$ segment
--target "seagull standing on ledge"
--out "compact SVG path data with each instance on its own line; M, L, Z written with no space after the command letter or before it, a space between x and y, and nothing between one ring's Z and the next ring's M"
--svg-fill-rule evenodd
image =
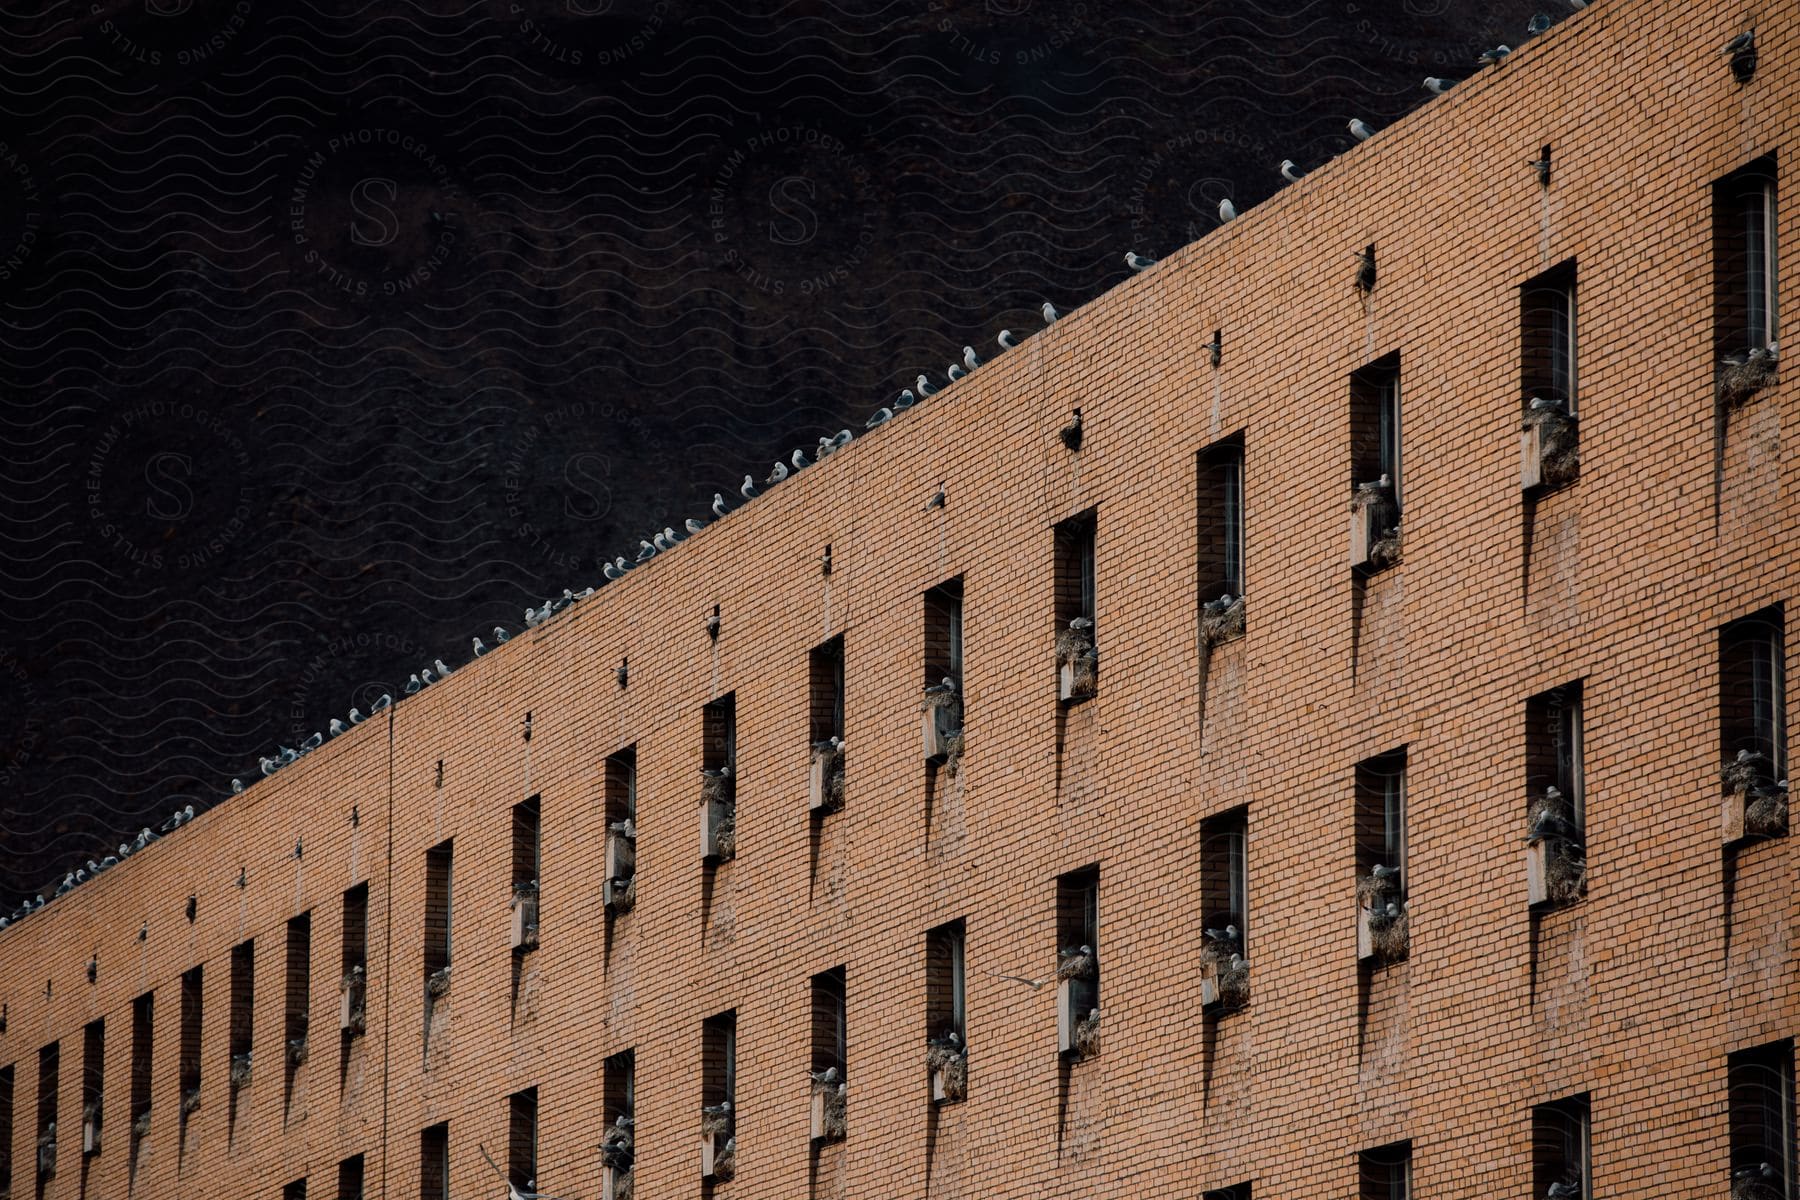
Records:
M1296 168L1296 164L1290 159L1284 159L1280 165L1279 170L1283 178L1289 182L1299 182L1303 176Z
M996 340L1002 350L1009 350L1015 347L1017 343L1012 333L1009 329L1002 329Z
M1229 198L1224 198L1219 205L1219 216L1222 223L1228 223L1236 219L1239 214L1233 203Z
M1057 311L1050 302L1045 301L1040 310L1046 326L1053 324L1059 319L1059 315Z
M1423 82L1423 86L1434 95L1442 95L1454 85L1454 80L1437 77L1426 77Z
M1156 264L1156 260L1140 256L1134 251L1127 251L1124 257L1125 264L1134 272L1141 272Z
M1375 131L1368 126L1360 119L1352 119L1348 125L1349 132L1360 141L1367 140L1373 136Z

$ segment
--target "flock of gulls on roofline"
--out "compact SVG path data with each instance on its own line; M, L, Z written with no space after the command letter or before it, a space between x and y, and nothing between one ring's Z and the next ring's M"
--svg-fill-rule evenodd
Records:
M865 432L877 429L924 399L976 371L984 361L972 346L964 346L961 361L948 365L943 386L923 372L889 404L880 408L864 422ZM777 461L762 481L747 473L738 491L744 502L849 445L855 436L849 428L819 438L816 447L795 449L787 461ZM66 875L49 899L61 896L194 818L194 806L189 802L156 829L146 827L101 860L92 860ZM605 582L615 581L702 530L708 521L689 517L680 531L669 525L640 542L635 556L619 555L601 566ZM258 761L261 776L270 776L367 718L354 706L343 719L332 717L327 732L315 732L297 746L283 746ZM525 610L524 626L533 629L596 592L592 585L579 592L566 588L560 596ZM453 672L441 657L410 676L402 691L410 696ZM48 900L41 894L23 901L10 916L0 916L0 930L44 906ZM1503 44L1480 55L1476 66L1497 65L1513 52ZM1133 272L1147 271L1157 261L1128 250L1124 261ZM1553 22L1547 14L1538 14L1528 23L1528 37L1547 32ZM1019 340L1010 329L1001 329L996 339L999 354L1017 347ZM711 506L712 518L723 518L733 505L723 493L715 493ZM1362 120L1351 120L1348 131L1361 142L1375 134ZM1423 85L1435 95L1447 91L1455 81L1430 76ZM370 707L368 716L385 712L395 703L391 693L384 693ZM1278 170L1291 183L1303 177L1292 160L1284 160ZM1229 197L1218 205L1221 222L1229 222L1239 214ZM1051 303L1043 302L1040 312L1046 327L1058 321L1059 313ZM490 646L478 635L471 640L473 657L484 655ZM498 625L490 632L495 646L505 642L511 635ZM942 486L925 506L927 510L944 507ZM1588 0L1562 0L1574 11L1587 7ZM244 779L231 780L231 794L244 791Z

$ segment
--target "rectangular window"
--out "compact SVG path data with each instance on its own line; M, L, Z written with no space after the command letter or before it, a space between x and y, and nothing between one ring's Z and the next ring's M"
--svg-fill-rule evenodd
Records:
M147 1131L151 1113L154 997L152 993L145 993L134 1000L133 1011L130 1086L131 1144L134 1162L138 1143Z
M703 862L714 863L734 858L736 849L735 799L737 783L735 759L736 736L735 719L735 694L707 703L702 712L702 772L701 840Z
M840 967L814 976L811 987L811 1070L816 1074L834 1070L839 1080L844 1077L846 1062L846 968Z
M424 970L428 983L441 972L447 972L451 964L452 936L453 838L427 851L425 878L425 937L423 958Z
M303 1178L289 1182L284 1186L282 1195L284 1200L306 1200L307 1180Z
M603 1063L603 1086L604 1120L608 1129L614 1128L621 1117L632 1122L635 1118L635 1055L633 1050L626 1050L605 1059Z
M604 764L602 786L605 827L603 831L605 862L602 899L609 915L620 915L635 906L636 807L637 803L637 758L635 745L609 755Z
M104 1020L90 1022L84 1029L82 1079L82 1147L84 1155L98 1152L100 1148L100 1135L104 1117L104 1049L105 1037ZM0 1128L0 1136L10 1137L10 1124L2 1124Z
M1202 1200L1252 1200L1252 1184L1247 1181L1225 1188L1209 1190L1202 1193Z
M1204 929L1215 935L1227 935L1231 950L1248 958L1246 845L1247 808L1241 807L1205 820L1202 825L1201 863L1202 919Z
M736 1012L732 1011L707 1019L702 1026L702 1103L722 1128L722 1135L717 1140L720 1147L730 1135L735 1123L736 1096L735 1089L736 1059Z
M39 1060L37 1110L37 1130L39 1195L42 1195L42 1181L55 1173L57 1168L58 1114L57 1109L60 1075L60 1043L52 1043L40 1049Z
M1358 961L1393 962L1405 958L1408 951L1406 801L1407 752L1401 748L1361 762L1355 768L1354 840L1358 901Z
M422 1131L420 1135L420 1200L451 1200L449 1185L449 1136L448 1123L440 1123Z
M1224 596L1241 597L1244 591L1244 441L1241 432L1199 453L1197 477L1199 599L1203 602L1216 600Z
M844 731L844 638L840 635L812 650L809 655L810 740L816 743L832 737L842 738Z
M1578 418L1577 341L1577 292L1576 263L1571 259L1525 282L1520 289L1521 319L1521 395L1527 411L1533 398L1559 405L1564 415Z
M1546 1196L1553 1185L1563 1189L1557 1194L1572 1200L1591 1200L1589 1149L1590 1104L1588 1095L1583 1095L1535 1107L1532 1114L1533 1196Z
M185 1134L189 1116L200 1102L202 1034L203 967L197 965L182 976L181 991L179 1062L180 1126Z
M310 997L310 912L292 918L287 922L285 955L283 1032L285 1069L284 1108L291 1095L294 1074L307 1053Z
M1067 703L1092 697L1097 683L1097 632L1095 562L1097 513L1092 510L1058 523L1054 529L1055 558L1053 583L1056 623L1056 655L1059 671L1059 698Z
M1755 161L1714 184L1715 340L1718 357L1770 347L1777 342L1776 163L1772 156Z
M364 1156L358 1155L340 1162L338 1172L337 1200L364 1200Z
M629 821L635 823L637 800L637 752L634 744L607 757L604 766L603 786L605 817L610 827Z
M368 883L362 883L343 893L343 914L341 948L342 971L347 977L354 972L366 977L367 961L367 936L369 897Z
M1733 622L1720 630L1720 713L1723 762L1730 764L1741 754L1748 755L1759 785L1766 787L1786 776L1786 752L1784 686L1784 612L1778 605Z
M926 981L927 1037L943 1040L953 1032L960 1041L966 1038L965 982L964 970L965 922L958 920L932 929L926 937Z
M1775 1200L1794 1200L1794 1062L1792 1041L1737 1052L1728 1057L1728 1099L1730 1154L1734 1196L1741 1194Z
M1411 1142L1402 1142L1362 1152L1359 1156L1359 1200L1410 1200L1411 1154Z
M254 940L244 942L233 948L230 963L229 1030L229 1082L234 1089L248 1081L253 1042L254 1000Z
M0 1069L0 1195L10 1195L12 1189L13 1159L15 1066L10 1064Z
M1538 801L1553 787L1566 809L1562 815L1580 836L1585 829L1585 804L1582 763L1582 684L1574 682L1530 698L1526 710L1526 791L1531 800Z
M963 580L958 577L928 591L924 596L924 671L922 683L927 687L940 685L945 676L961 682L963 669Z
M839 636L812 650L808 659L809 695L809 811L819 816L837 811L843 805L845 780L844 729L844 639Z
M536 1088L531 1088L512 1095L509 1099L509 1125L507 1167L508 1180L514 1187L526 1192L534 1191L537 1172L537 1133L538 1105Z
M512 807L511 896L509 909L511 921L511 947L516 954L524 954L539 945L540 935L542 883L541 878L541 798L535 795Z
M1099 867L1091 866L1057 877L1056 920L1058 1051L1079 1060L1092 1057L1097 1049L1100 1001L1100 977L1098 926Z
M1392 504L1394 516L1397 520L1402 504L1401 412L1400 407L1400 356L1395 352L1355 372L1351 378L1350 426L1351 486L1379 483L1385 477L1387 484L1384 498Z

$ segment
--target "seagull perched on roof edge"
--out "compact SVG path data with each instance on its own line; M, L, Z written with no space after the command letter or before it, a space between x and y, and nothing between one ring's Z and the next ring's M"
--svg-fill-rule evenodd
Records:
M729 510L726 502L721 493L715 492L712 502L711 509L715 517L721 519L726 515Z
M1124 257L1125 264L1134 272L1141 272L1156 264L1156 260L1138 255L1135 251L1127 251Z
M1010 350L1016 346L1017 342L1010 329L1002 329L996 339L998 344L1002 350Z
M1040 311L1046 325L1050 325L1056 322L1059 318L1058 312L1050 302L1045 301Z
M1423 86L1434 95L1442 95L1453 86L1456 81L1438 77L1426 77L1423 82Z
M918 395L921 399L929 396L938 390L936 386L931 384L926 374L920 374L915 381L915 386L918 390Z
M1484 51L1477 59L1477 64L1482 66L1498 64L1511 54L1511 48L1503 43L1495 48Z
M1236 219L1239 214L1234 204L1229 198L1221 199L1218 210L1221 223L1228 223Z
M1349 132L1360 141L1367 140L1373 136L1375 131L1358 118L1353 118L1348 124Z
M1289 182L1298 182L1303 176L1296 168L1294 161L1290 159L1284 159L1279 167L1279 171L1283 178Z
M740 489L741 495L746 499L752 499L758 494L758 490L755 485L751 475L746 474Z

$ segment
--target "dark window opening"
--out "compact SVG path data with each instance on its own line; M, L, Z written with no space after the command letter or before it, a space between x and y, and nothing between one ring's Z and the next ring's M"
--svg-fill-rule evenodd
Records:
M1752 163L1714 184L1715 348L1718 357L1771 347L1777 342L1776 163L1772 156Z
M450 839L427 851L426 857L424 930L425 934L423 961L427 980L450 967L452 955L452 896L454 857L454 842Z
M629 821L635 822L637 803L637 757L635 744L608 756L605 762L603 786L605 818L610 827Z
M52 1043L40 1049L39 1057L37 1111L37 1163L38 1195L42 1195L44 1181L56 1173L59 1165L59 1142L61 1138L57 1109L60 1078L60 1043Z
M1403 1142L1364 1151L1359 1155L1359 1200L1410 1200L1411 1166L1411 1142Z
M841 634L811 651L809 655L809 718L810 740L816 743L833 737L842 738L844 733L844 640Z
M1351 486L1379 483L1384 477L1387 481L1386 500L1392 504L1394 519L1398 519L1402 504L1400 380L1400 357L1395 352L1355 372L1351 378L1350 418Z
M1532 400L1541 399L1559 407L1565 416L1578 417L1577 306L1576 262L1569 260L1525 282L1521 288L1521 392L1523 411L1529 413Z
M1364 761L1356 766L1355 849L1358 878L1369 877L1377 866L1394 870L1395 890L1404 895L1406 880L1406 750L1400 749Z
M534 795L511 809L511 881L512 947L515 953L522 954L536 947L540 940L542 890L541 869L541 798Z
M130 1085L131 1144L134 1161L138 1143L147 1131L151 1112L154 997L150 992L135 998L133 1009Z
M303 1178L289 1182L284 1186L282 1195L284 1200L306 1200L307 1180Z
M736 732L735 725L735 693L709 703L703 709L703 766L711 770L718 770L728 767L735 769Z
M1228 1187L1219 1189L1209 1190L1202 1193L1202 1200L1252 1200L1252 1184L1247 1181Z
M191 1114L198 1105L200 1097L202 1058L203 967L196 966L183 975L181 985L179 1060L180 1124L184 1133Z
M244 942L233 948L230 961L230 978L228 1042L229 1064L228 1080L234 1089L249 1078L253 1040L254 1000L254 940Z
M1197 486L1199 599L1203 602L1216 600L1224 596L1241 597L1244 591L1244 444L1241 432L1199 453Z
M1556 1195L1573 1200L1591 1200L1589 1146L1590 1105L1588 1096L1583 1095L1535 1107L1532 1114L1532 1140L1533 1196L1546 1196L1553 1185L1561 1189Z
M1248 958L1246 842L1247 830L1247 808L1241 807L1205 820L1202 825L1201 857L1202 928L1214 934L1223 934L1232 928L1229 950Z
M1097 514L1092 510L1057 524L1054 529L1055 552L1053 582L1056 623L1055 653L1059 670L1059 696L1065 702L1083 700L1093 696L1097 683L1097 626L1095 568Z
M99 1137L104 1119L104 1060L105 1028L103 1019L89 1023L84 1029L82 1077L82 1097L83 1153L93 1153L99 1150ZM10 1124L0 1124L0 1137L10 1137Z
M931 929L926 938L926 987L927 1037L943 1039L953 1032L959 1041L966 1041L965 979L964 974L965 922L959 920Z
M1728 1100L1730 1159L1734 1187L1732 1193L1762 1200L1792 1200L1794 1193L1793 1043L1787 1041L1738 1052L1728 1057Z
M509 1183L527 1193L536 1191L538 1102L536 1088L531 1088L512 1095L509 1099L509 1126L507 1160L507 1175Z
M448 1123L440 1123L422 1131L420 1135L420 1200L451 1200L449 1185L449 1136Z
M364 1200L364 1156L358 1155L340 1162L338 1170L338 1181L337 1196L338 1200Z
M924 597L925 633L923 686L938 686L947 676L961 684L963 669L963 582L960 576L926 592Z
M1720 710L1722 759L1729 765L1745 754L1758 786L1767 788L1786 776L1786 754L1784 680L1784 612L1778 605L1725 625L1720 634Z
M629 1121L635 1120L635 1055L633 1050L626 1050L605 1059L603 1063L603 1115L607 1128L613 1128L621 1116Z
M310 912L292 918L287 922L284 989L284 1011L283 1030L286 1091L290 1093L294 1073L306 1055L310 1014Z
M707 1019L702 1026L702 1104L713 1109L729 1105L725 1115L730 1116L736 1106L735 1085L736 1063L736 1012L732 1011Z
M1070 984L1069 1017L1074 1021L1090 1020L1100 1005L1100 979L1098 925L1099 867L1088 867L1057 877L1057 951L1060 976L1068 978Z
M354 972L366 975L367 959L367 935L369 892L367 882L347 890L343 895L343 917L341 947L342 972L347 976Z
M0 1069L0 1195L10 1195L13 1181L13 1149L15 1066L8 1065Z
M844 1077L846 1064L846 968L840 967L814 976L811 985L811 1049L810 1070L816 1074L834 1070L839 1081Z

